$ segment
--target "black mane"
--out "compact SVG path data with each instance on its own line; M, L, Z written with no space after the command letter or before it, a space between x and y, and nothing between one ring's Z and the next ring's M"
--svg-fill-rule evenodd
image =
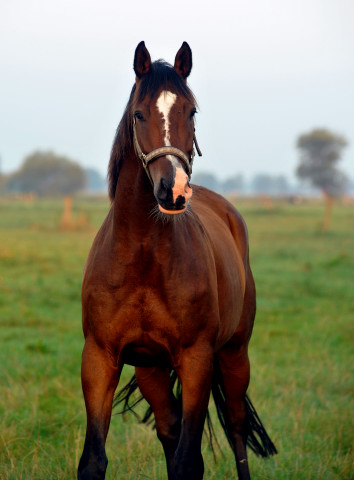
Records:
M140 103L147 97L152 99L161 87L172 92L185 97L192 103L196 103L194 96L184 79L179 75L171 65L162 60L156 60L151 66L149 71L141 79L137 95L137 99ZM133 100L136 90L136 85L134 84L126 107L122 118L118 126L112 148L108 169L108 187L109 197L112 202L114 198L119 174L122 163L125 157L130 153L133 148L133 136L132 127L133 117L132 106Z

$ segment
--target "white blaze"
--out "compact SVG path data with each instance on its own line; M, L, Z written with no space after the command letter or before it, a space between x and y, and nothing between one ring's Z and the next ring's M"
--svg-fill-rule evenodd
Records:
M156 105L158 110L163 116L164 130L165 131L164 144L166 146L171 146L170 139L170 132L169 130L170 126L169 115L172 108L177 98L177 95L167 90L163 90L160 95L157 101ZM173 155L167 155L166 158L177 168L182 168L180 164Z
M162 91L157 101L157 107L158 111L162 114L164 122L164 129L165 133L164 142L165 146L171 146L170 139L169 126L170 128L169 115L170 111L176 100L177 95L169 91Z

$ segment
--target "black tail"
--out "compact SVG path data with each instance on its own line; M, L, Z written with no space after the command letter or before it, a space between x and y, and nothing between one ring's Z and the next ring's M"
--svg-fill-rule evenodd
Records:
M255 454L265 457L276 454L277 452L276 448L269 437L248 396L245 396L246 408L246 423L247 445ZM151 407L148 407L141 419L134 409L144 398L138 391L138 385L135 374L124 388L118 391L114 397L113 408L122 405L122 409L117 414L124 414L131 411L142 423L153 424L153 413ZM226 406L224 386L222 380L221 372L217 363L215 361L212 388L212 392L217 411L218 417L229 443L232 449L232 443L230 437L230 423ZM171 383L176 398L182 410L182 389L176 373L172 369L171 374ZM207 415L207 428L206 432L215 458L214 445L214 440L219 447L209 412L208 410Z
M133 375L129 382L120 390L115 394L113 402L113 409L118 406L122 404L122 409L115 413L124 415L125 413L130 412L134 414L137 419L143 423L152 423L153 419L151 418L153 414L151 407L149 405L142 419L139 417L134 408L144 399L143 395L139 391L139 389L136 377Z
M257 456L266 457L276 454L277 452L276 448L267 433L249 397L245 395L246 416L245 435L247 438L247 445ZM213 377L212 392L219 419L228 441L233 450L233 447L230 435L230 429L231 425L226 407L225 392L221 372L217 362L214 362L214 372Z

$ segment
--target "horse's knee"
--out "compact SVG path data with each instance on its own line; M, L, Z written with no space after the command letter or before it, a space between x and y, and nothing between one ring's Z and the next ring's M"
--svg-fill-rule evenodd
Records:
M179 439L180 433L180 422L177 416L172 416L168 419L160 420L156 419L156 427L157 435L162 444L177 444Z

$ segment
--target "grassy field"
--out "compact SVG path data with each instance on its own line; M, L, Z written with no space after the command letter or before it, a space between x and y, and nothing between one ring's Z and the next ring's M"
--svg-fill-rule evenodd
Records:
M238 200L237 206L246 219L250 233L251 259L258 291L258 313L250 349L252 372L250 395L279 451L277 457L264 461L249 453L252 479L307 480L352 480L354 476L352 448L353 436L353 408L354 206L334 206L331 230L325 233L319 230L323 209L320 204L291 205L279 202L270 210L255 201ZM73 230L59 230L62 202L58 200L25 202L0 200L0 480L74 479L85 432L85 415L80 382L80 358L83 342L81 329L80 290L83 265L95 233L108 209L107 201L95 199L75 199L73 212L78 224ZM109 463L106 479L141 479L166 480L165 465L161 447L152 430L129 417L113 416L107 444ZM206 441L203 447L207 480L236 478L233 458L221 431L215 421L216 430L224 455L219 452L215 463ZM126 369L123 374L127 379L132 371Z

